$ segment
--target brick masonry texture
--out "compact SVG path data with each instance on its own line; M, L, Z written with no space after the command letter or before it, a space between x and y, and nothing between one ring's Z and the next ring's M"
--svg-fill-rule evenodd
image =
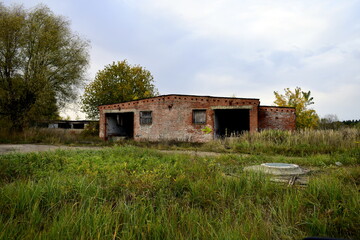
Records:
M295 110L294 108L279 107L265 106L260 106L258 111L259 113L259 130L269 129L290 130L295 130L296 119Z
M134 140L140 140L157 141L168 140L198 142L206 142L214 139L214 133L206 134L201 130L207 127L214 130L215 109L249 109L249 131L252 132L268 128L292 130L295 129L295 115L292 108L263 107L259 107L260 102L259 99L238 98L230 98L203 96L181 95L165 95L152 98L122 103L99 106L100 116L100 129L99 136L104 139L107 139L106 132L106 113L121 113L132 112L134 115ZM206 110L206 122L203 124L193 124L193 110ZM140 125L140 111L152 111L152 124Z

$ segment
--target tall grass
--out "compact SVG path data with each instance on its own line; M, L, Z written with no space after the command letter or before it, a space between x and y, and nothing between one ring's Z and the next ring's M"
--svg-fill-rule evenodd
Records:
M85 144L108 145L131 145L159 149L185 149L217 152L238 153L261 154L279 154L289 156L309 156L319 154L334 154L350 152L349 154L360 158L360 129L352 128L345 128L338 130L304 130L294 131L266 130L259 132L245 132L240 135L211 141L205 144L185 142L181 143L177 142L136 142L132 140L128 140L116 143L103 141L97 135L87 134L87 131L80 133L71 130L53 129L30 128L21 133L11 133L4 129L0 129L0 143L35 143L58 144Z
M0 239L299 239L311 235L350 238L356 239L360 238L360 201L360 165L333 169L329 174L314 175L307 188L290 187L273 183L266 175L243 172L243 166L256 163L262 160L257 156L226 155L218 157L203 157L178 154L163 154L158 151L131 146L123 146L105 150L62 151L34 154L12 154L0 156Z
M246 132L241 135L211 142L204 145L203 149L209 150L214 149L218 151L228 151L247 153L265 153L280 154L294 156L307 156L315 154L330 154L355 150L355 154L360 157L359 153L360 143L360 129L350 128L346 128L339 130L306 130L292 131L268 130L252 133Z

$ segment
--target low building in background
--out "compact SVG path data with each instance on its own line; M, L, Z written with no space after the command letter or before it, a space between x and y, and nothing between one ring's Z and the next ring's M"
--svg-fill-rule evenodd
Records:
M109 139L130 138L137 140L160 141L167 140L197 142L206 142L218 138L238 135L246 131L252 132L267 129L295 130L295 123L296 117L294 108L267 106L260 106L260 99L218 97L206 96L184 95L177 95L167 95L127 102L99 106L100 116L99 136L105 140Z
M53 129L68 129L77 131L81 131L85 129L87 125L91 123L92 122L97 122L99 121L85 120L56 120L58 121L53 121L50 123L48 123L48 128Z

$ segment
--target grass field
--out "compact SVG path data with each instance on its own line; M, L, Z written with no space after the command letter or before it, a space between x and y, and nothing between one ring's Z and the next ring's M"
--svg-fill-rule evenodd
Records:
M334 139L321 138L328 144L319 143L321 137L315 142L313 135L307 141L285 133L274 132L262 137L255 135L215 142L195 147L199 150L209 149L225 153L218 156L208 156L164 153L144 146L144 142L140 147L127 144L96 150L62 151L25 154L12 154L0 156L0 239L300 239L307 236L324 236L360 239L360 153L358 133L331 133L337 138L341 137L342 141L336 144ZM291 162L313 170L307 187L293 186L271 182L269 177L262 174L244 172L243 167L265 162ZM174 146L158 145L151 145L152 148L175 148ZM175 147L193 149L194 145L184 145ZM311 140L316 144L321 147L311 146ZM341 162L343 166L337 166L335 162Z

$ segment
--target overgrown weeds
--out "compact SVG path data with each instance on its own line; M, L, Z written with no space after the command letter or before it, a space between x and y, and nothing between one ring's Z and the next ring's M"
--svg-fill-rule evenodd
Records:
M104 141L99 138L94 130L89 131L85 131L81 133L70 130L52 129L30 128L21 133L14 133L12 134L5 130L0 131L0 143L37 143L48 144L97 145L106 145L110 146L115 145L131 145L149 148L165 150L182 150L207 151L225 153L268 154L276 155L297 156L302 157L323 154L346 154L360 157L359 153L360 145L360 129L352 128L345 128L338 130L305 130L293 131L267 130L259 132L246 132L237 136L214 140L206 143L176 142L172 141L152 142L145 141L141 142L137 142L132 140L123 140L119 142Z
M60 151L33 154L12 154L0 156L0 239L202 239L300 239L309 235L337 237L356 239L360 238L359 215L360 204L359 161L351 157L344 167L334 167L334 162L343 155L320 155L307 158L293 158L265 155L236 155L228 154L215 157L204 157L180 154L165 154L158 151L127 145L99 150ZM269 178L262 174L243 172L243 166L255 164L268 160L301 163L308 161L307 166L321 168L323 174L313 175L307 188L288 187L271 182Z
M308 156L318 154L327 154L342 153L355 150L354 154L359 154L358 151L360 148L360 130L353 128L347 128L339 130L306 130L292 131L268 130L252 133L246 132L238 136L215 141L204 144L203 149L210 150L216 150L222 152L233 152L255 154L261 153L270 154L278 154L290 156Z
M79 145L84 144L94 144L99 145L105 143L95 134L89 134L89 131L80 132L76 130L68 129L58 129L36 128L30 128L26 129L22 132L11 132L7 129L0 129L0 143L16 143L20 144L27 143L37 144L35 143L50 144L75 144Z
M185 150L204 151L224 153L235 153L277 155L281 155L297 157L307 157L317 155L334 155L338 154L360 158L360 129L352 128L346 128L339 130L305 130L293 131L271 130L266 130L259 132L245 132L241 135L218 139L205 143L171 142L135 142L130 140L116 143L121 145L128 144L143 147L165 150Z

